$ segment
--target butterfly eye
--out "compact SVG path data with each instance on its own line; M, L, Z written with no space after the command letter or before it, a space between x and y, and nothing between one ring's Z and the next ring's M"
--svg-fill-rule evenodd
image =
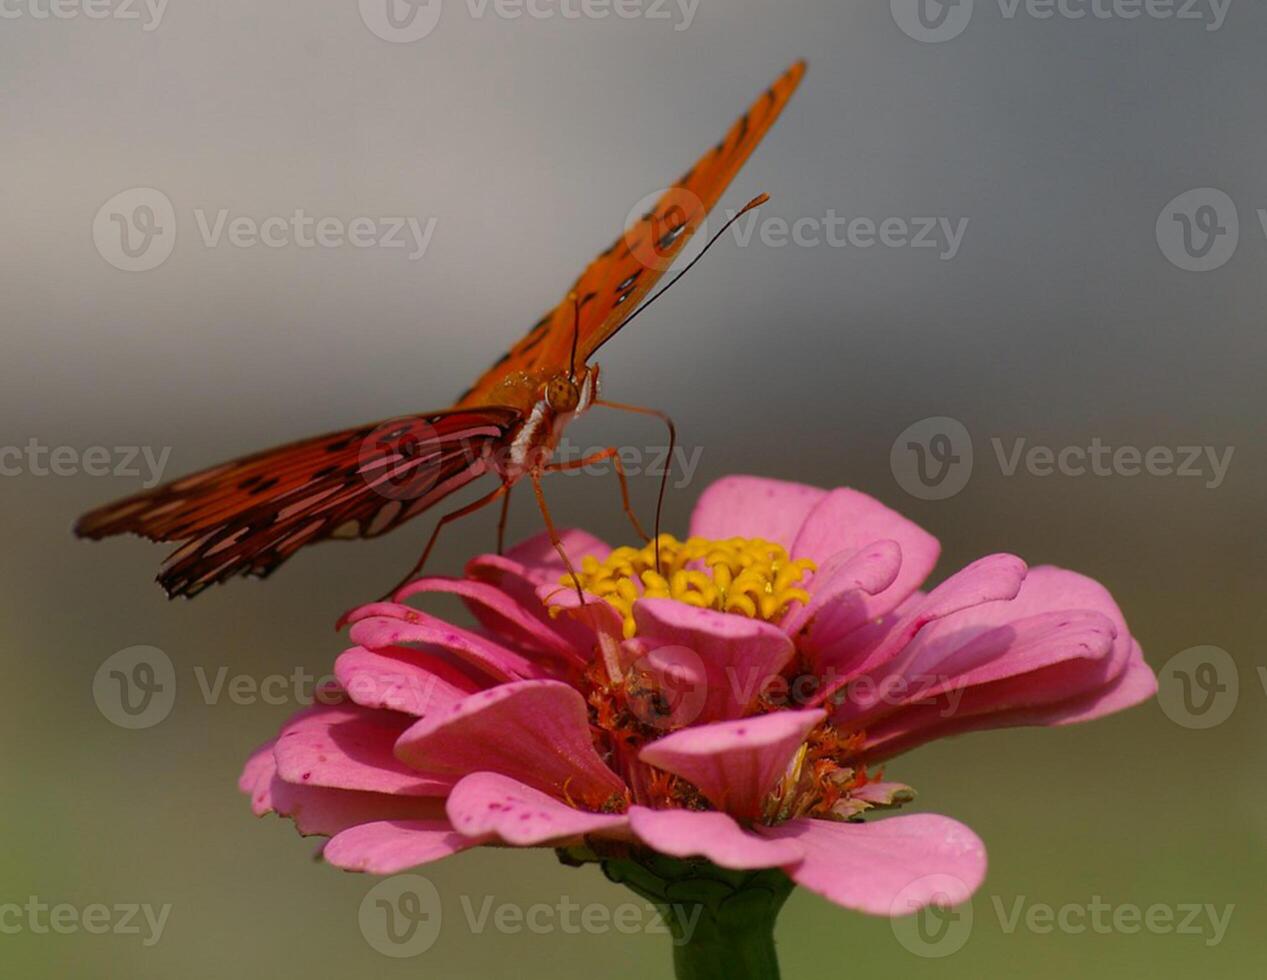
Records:
M566 413L575 410L579 403L580 394L576 384L566 377L560 375L546 384L545 397L547 404L553 411Z

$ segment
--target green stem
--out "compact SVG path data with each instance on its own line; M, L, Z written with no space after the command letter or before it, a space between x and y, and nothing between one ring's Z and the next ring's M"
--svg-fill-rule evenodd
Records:
M700 860L677 860L648 852L634 856L602 860L603 870L612 881L621 883L657 906L671 929L673 944L673 959L677 980L778 980L779 972L773 934L777 914L794 886L784 873L776 869L753 872L732 872Z

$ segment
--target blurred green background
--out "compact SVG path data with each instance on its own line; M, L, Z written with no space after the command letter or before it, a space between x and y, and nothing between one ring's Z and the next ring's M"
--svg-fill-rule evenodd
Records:
M0 445L171 447L167 478L243 452L344 425L443 405L556 299L642 196L682 171L791 59L809 58L808 79L722 206L770 192L766 218L968 218L958 254L906 247L724 245L602 356L607 395L672 411L700 468L668 501L668 528L682 530L694 498L716 476L741 471L866 490L922 523L945 543L938 577L991 550L1080 569L1110 586L1154 668L1198 644L1227 650L1239 677L1221 667L1217 725L1199 730L1155 703L1083 728L989 732L929 746L887 767L921 792L916 807L960 818L986 839L992 865L963 948L938 960L912 953L890 927L797 892L777 929L785 975L1244 977L1263 975L1265 753L1263 443L1267 238L1263 233L1267 10L1233 0L1224 21L1116 17L1045 18L980 0L961 35L933 44L908 35L913 5L802 0L701 0L689 24L673 4L668 17L500 17L448 0L434 33L408 44L375 37L351 0L168 5L160 21L37 18L25 1L0 29L0 321ZM344 642L330 628L343 609L380 594L417 555L428 521L375 542L310 549L266 584L245 581L170 605L150 581L164 550L132 540L86 545L68 534L77 513L138 488L139 478L22 473L1 477L0 652L8 682L0 812L0 903L171 905L163 936L0 932L0 974L26 978L669 976L665 936L473 931L461 905L576 902L611 909L634 899L590 869L563 869L549 852L475 851L424 869L443 897L443 928L433 948L413 960L385 957L361 937L357 909L374 880L324 867L287 822L254 819L234 785L242 761L296 706L206 699L197 677L325 674ZM192 211L264 216L434 217L434 236L421 262L389 249L205 246ZM1226 479L1003 474L990 444L1236 447ZM112 195L136 186L160 189L174 202L180 229L171 258L148 273L113 269L94 248L93 216ZM162 724L133 732L111 725L91 696L95 671L115 650L157 645L177 665L177 705ZM1165 257L1154 230L1169 200L1202 186L1223 190L1239 210L1240 247L1220 269L1184 272ZM890 448L905 426L932 415L960 420L977 450L970 481L945 501L909 495L890 469ZM1203 912L1195 935L1006 928L1020 906L1233 906L1217 944ZM580 476L549 486L556 517L620 541L628 536L610 478ZM569 432L575 445L659 446L652 423L596 413ZM445 537L432 567L451 571L494 540L490 513ZM522 494L511 519L516 538L537 531L540 521ZM650 514L656 479L633 479L639 509ZM1180 678L1162 673L1172 707Z

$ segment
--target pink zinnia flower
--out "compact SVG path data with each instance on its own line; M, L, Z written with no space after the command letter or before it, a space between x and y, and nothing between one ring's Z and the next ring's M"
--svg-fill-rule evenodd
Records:
M350 615L352 646L336 662L340 701L304 709L248 761L240 783L256 810L290 816L303 834L329 835L323 857L340 868L387 874L483 844L555 847L597 859L655 853L735 870L780 869L793 881L851 910L886 915L968 899L986 873L985 847L970 829L947 817L927 813L868 819L913 798L909 787L882 780L872 767L932 738L995 726L1068 724L1109 714L1151 697L1157 684L1113 599L1102 586L1076 573L997 553L971 564L926 593L919 590L939 556L933 536L863 493L733 476L709 487L695 509L687 542L661 538L662 576L655 571L654 547L613 549L581 531L566 532L563 542L587 590L584 605L547 538L534 538L505 555L472 559L463 578L426 577ZM429 592L460 595L481 625L470 630L402 602Z

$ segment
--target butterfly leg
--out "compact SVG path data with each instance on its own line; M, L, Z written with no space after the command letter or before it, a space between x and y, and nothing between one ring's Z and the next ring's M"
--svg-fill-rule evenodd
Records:
M541 473L534 471L529 471L529 475L537 502L545 523L548 534L555 549L562 561L576 588L579 601L581 605L585 605L584 595L580 579L574 567L563 546L562 541L552 520L545 498L541 482Z
M505 493L502 499L502 505L497 532L497 555L502 556L504 552L505 531L507 526L509 513L509 508L511 493L513 486L509 484L505 484Z
M610 459L619 482L623 510L640 538L645 542L652 540L640 523L631 505L627 476L617 447L609 447L587 457L550 464L545 467L545 472L557 473L575 470Z
M669 442L668 453L658 492L654 527L655 559L657 570L660 566L659 543L663 507L669 475L672 465L677 440L675 423L667 413L657 409L598 399L593 404L614 410L649 416L661 420L667 427L669 434Z
M471 503L440 518L437 523L420 557L408 574L379 601L386 601L392 598L398 591L421 573L439 537L441 531L446 525L481 509L499 498L509 493L510 485L502 482L496 489Z

